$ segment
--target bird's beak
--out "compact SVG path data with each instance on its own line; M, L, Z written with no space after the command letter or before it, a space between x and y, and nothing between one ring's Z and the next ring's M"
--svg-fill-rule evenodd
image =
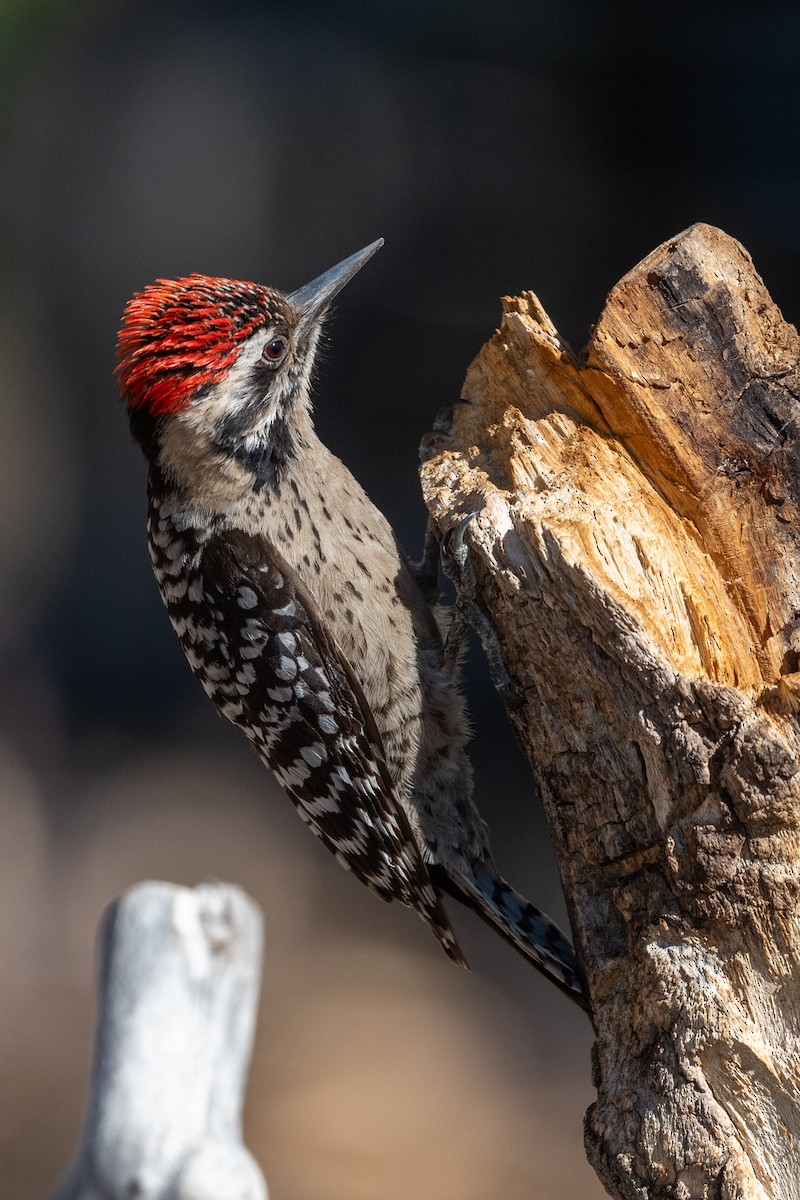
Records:
M288 300L301 312L301 319L297 331L298 335L302 336L327 307L333 299L358 271L384 244L382 237L355 254L354 254L301 288L288 295Z

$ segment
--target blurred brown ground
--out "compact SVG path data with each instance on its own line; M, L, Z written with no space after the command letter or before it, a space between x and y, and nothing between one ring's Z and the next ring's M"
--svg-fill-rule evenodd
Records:
M108 899L136 880L159 877L189 884L210 876L237 880L264 908L267 924L264 988L247 1104L246 1139L265 1170L274 1200L367 1200L422 1196L458 1200L588 1197L603 1194L580 1152L580 1121L591 1096L588 1080L589 1025L560 996L536 995L527 1011L480 971L468 974L450 965L412 913L384 908L317 849L258 763L252 774L201 752L188 758L139 750L95 786L75 827L54 842L43 824L35 779L3 745L0 820L0 1054L4 1069L0 1103L0 1166L4 1195L29 1200L48 1194L78 1136L92 1031L94 928ZM556 1044L544 1055L537 1049L530 1025ZM461 926L464 943L474 949L476 925L469 917Z

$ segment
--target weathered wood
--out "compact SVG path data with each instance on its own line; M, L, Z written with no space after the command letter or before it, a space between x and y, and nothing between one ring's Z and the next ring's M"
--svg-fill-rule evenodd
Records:
M421 474L428 507L442 531L470 510L479 514L466 531L483 607L491 616L519 702L509 713L531 760L551 825L578 949L587 972L597 1032L594 1063L598 1098L587 1114L585 1133L589 1157L612 1196L678 1200L723 1197L796 1200L800 1197L800 887L799 667L800 639L800 338L777 310L743 248L717 229L697 225L654 251L612 290L583 358L576 359L531 293L505 301L502 326L471 365L451 430L428 437Z
M241 1141L241 1112L260 984L262 924L259 908L237 887L209 882L192 890L165 883L143 883L129 890L105 912L102 928L99 1007L91 1083L82 1144L54 1200L263 1200L267 1194L261 1171Z

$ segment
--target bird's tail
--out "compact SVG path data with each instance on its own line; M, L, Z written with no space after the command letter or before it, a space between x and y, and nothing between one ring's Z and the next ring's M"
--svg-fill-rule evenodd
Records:
M447 880L437 879L439 885L475 911L483 919L495 928L529 961L549 978L575 1002L589 1013L591 1009L584 982L572 944L550 918L518 894L494 869L490 862L473 862L471 874L453 872Z

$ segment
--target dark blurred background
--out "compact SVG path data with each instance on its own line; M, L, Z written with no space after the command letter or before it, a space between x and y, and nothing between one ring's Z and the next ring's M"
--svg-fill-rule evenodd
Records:
M295 288L380 235L387 246L341 297L318 387L318 426L415 550L425 523L416 478L416 445L438 408L457 397L467 365L499 320L499 296L532 287L568 339L581 346L610 286L646 252L697 219L718 224L743 242L790 321L800 313L800 159L798 155L800 6L788 3L510 3L494 8L465 0L406 0L397 4L258 0L3 0L0 4L0 422L0 962L0 1192L17 1200L45 1197L65 1164L79 1131L93 1024L93 933L103 906L124 887L146 877L193 883L210 875L241 883L266 910L265 993L247 1105L247 1137L277 1200L492 1200L598 1198L604 1193L582 1156L581 1115L592 1098L587 1021L469 914L455 918L474 973L454 971L412 914L379 905L316 845L238 734L218 718L192 679L160 605L144 545L145 469L129 437L113 378L115 330L128 295L156 277L200 271ZM530 897L564 920L556 869L531 781L474 649L468 666L478 792L501 867Z

